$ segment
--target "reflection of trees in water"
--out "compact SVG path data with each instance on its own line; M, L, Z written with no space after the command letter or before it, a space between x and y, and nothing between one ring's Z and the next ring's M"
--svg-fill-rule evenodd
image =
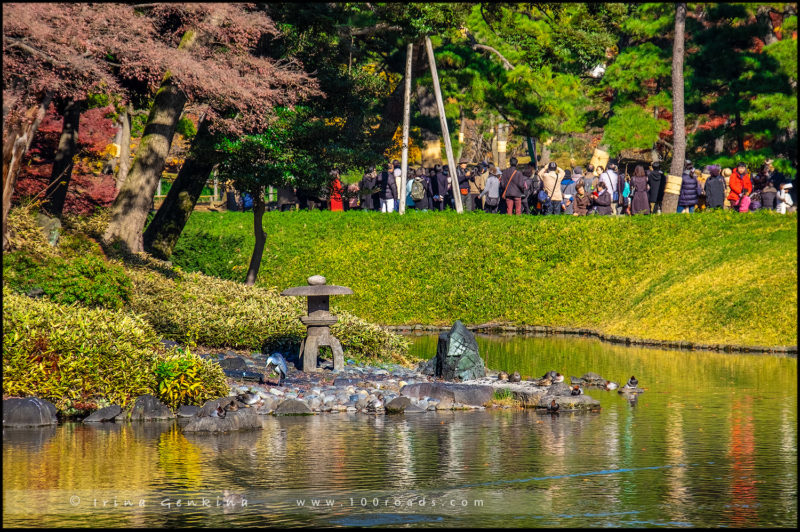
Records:
M673 467L665 470L666 487L665 494L665 505L672 521L681 522L689 522L692 520L685 510L694 507L692 493L686 483L686 477L687 471L685 467ZM688 457L685 448L683 415L685 410L681 403L668 403L667 414L665 428L665 438L667 463L672 465L687 464Z

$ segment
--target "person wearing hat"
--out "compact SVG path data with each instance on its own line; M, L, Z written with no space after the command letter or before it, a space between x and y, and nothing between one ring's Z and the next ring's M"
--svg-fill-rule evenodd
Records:
M741 198L745 195L751 194L753 190L750 174L747 170L747 166L744 161L738 163L736 168L731 173L729 184L730 191L727 197L731 204L731 208L738 207Z
M484 199L484 211L488 213L496 213L500 197L500 182L499 178L501 174L499 170L495 167L492 167L491 170L487 170L488 175L485 184L485 186L479 196Z

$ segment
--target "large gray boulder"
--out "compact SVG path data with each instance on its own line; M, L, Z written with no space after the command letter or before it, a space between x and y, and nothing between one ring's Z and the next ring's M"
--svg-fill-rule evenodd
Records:
M451 408L456 403L473 406L483 406L493 398L494 387L486 385L443 383L415 383L404 386L400 391L402 396L418 399L428 397L440 401L436 408L441 409Z
M457 319L449 333L440 333L437 349L435 375L446 380L470 380L485 377L486 373L484 362L479 356L478 347L473 334L467 329L461 321Z
M112 421L122 412L122 408L118 405L111 405L97 410L84 419L82 423L103 422Z
M600 410L600 405L599 401L587 395L567 396L559 395L552 395L548 394L540 398L537 408L547 408L554 399L559 406L559 412L570 411L596 411Z
M304 401L296 399L286 399L277 406L274 411L274 414L279 415L309 415L314 413L311 409Z
M136 398L130 416L130 421L141 421L160 420L173 419L175 416L167 405L164 404L154 396L150 394L146 394Z
M12 398L3 400L3 427L23 427L53 425L57 424L56 409L54 405L48 401L35 397L26 397L24 398Z
M182 430L185 432L201 432L214 433L261 429L262 424L255 408L240 408L239 410L227 412L224 418L205 416L192 418Z
M385 412L388 414L398 413L402 413L408 408L412 405L410 397L401 396L393 399L385 405Z
M218 362L221 367L225 370L243 371L247 371L248 367L244 359L238 356L233 357L225 358Z

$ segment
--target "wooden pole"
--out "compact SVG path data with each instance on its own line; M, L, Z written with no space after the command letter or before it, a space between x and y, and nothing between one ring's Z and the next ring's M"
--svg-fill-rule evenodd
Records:
M409 137L410 113L410 98L411 84L413 44L409 43L407 47L407 57L405 75L404 107L402 151L401 164L401 174L400 189L398 192L399 200L399 214L404 214L406 206L406 186L408 175L408 159Z
M463 213L463 209L456 170L449 133L446 120L445 111L442 98L437 70L434 57L432 45L430 38L426 35L425 40L427 53L434 86L434 90L445 146L455 205L457 213Z

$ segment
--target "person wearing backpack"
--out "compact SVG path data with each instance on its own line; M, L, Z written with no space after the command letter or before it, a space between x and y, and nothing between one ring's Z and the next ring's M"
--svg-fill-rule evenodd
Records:
M560 184L565 175L565 171L558 167L555 162L550 162L545 171L541 173L541 188L538 194L538 199L542 206L545 215L550 215L561 214L561 204L563 196Z
M524 184L523 177L520 171L516 168L517 164L517 157L511 157L509 161L511 166L502 172L501 185L503 189L501 196L506 202L506 206L507 214L512 215L515 210L517 215L521 215L521 198L523 194Z
M564 171L564 177L561 182L560 186L562 193L562 209L564 214L572 215L574 211L574 197L576 193L576 184L572 177L572 171L568 169Z
M413 180L410 181L410 196L417 210L428 210L428 195L426 189L426 184L422 174L422 169L416 171Z
M499 170L493 167L489 172L484 188L480 195L481 198L484 198L484 211L488 213L496 213L500 197L500 189Z

